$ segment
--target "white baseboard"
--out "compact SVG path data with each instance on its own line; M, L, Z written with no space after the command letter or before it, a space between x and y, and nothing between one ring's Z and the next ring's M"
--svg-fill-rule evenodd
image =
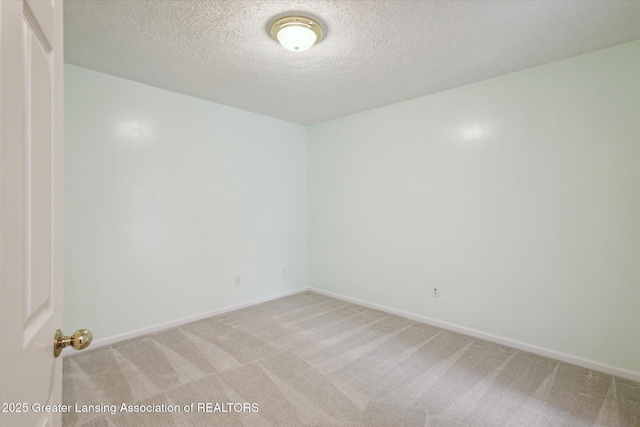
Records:
M469 328L400 310L336 293L312 287L307 288L301 288L242 303L155 325L97 340L90 345L92 349L112 344L129 339L175 327L206 318L303 292L308 290L320 294L403 317L416 321L503 345L579 366L612 375L640 382L640 373L616 367L560 352L491 334Z
M385 312L407 318L418 322L427 324L481 339L554 359L589 369L624 378L634 381L640 381L640 373L612 366L564 353L544 348L465 327L400 310L354 298L312 287L307 290L323 295Z
M309 289L305 287L246 302L213 310L208 312L198 314L163 323L142 328L132 331L93 341L90 348L93 349L148 334L172 328L206 318L255 305L288 296L303 292Z

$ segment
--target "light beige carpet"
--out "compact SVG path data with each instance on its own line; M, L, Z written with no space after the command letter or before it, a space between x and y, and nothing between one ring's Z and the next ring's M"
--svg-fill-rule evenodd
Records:
M306 292L98 349L64 356L63 403L73 406L73 411L63 416L63 426L488 426L640 426L640 384L398 317L310 292ZM122 403L135 409L157 409L150 413L122 411ZM187 413L184 408L194 403L193 412ZM177 404L180 412L167 412ZM79 412L84 408L103 412Z

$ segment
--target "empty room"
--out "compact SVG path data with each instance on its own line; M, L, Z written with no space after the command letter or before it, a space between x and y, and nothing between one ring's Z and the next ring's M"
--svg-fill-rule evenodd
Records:
M167 0L2 0L2 229L1 426L385 426L640 426L640 1Z

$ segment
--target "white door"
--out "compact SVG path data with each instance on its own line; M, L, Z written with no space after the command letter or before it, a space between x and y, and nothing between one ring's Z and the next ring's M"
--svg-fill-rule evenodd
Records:
M0 12L1 24L1 158L0 162L1 204L1 271L0 294L1 306L0 347L0 426L58 426L62 423L59 414L48 411L38 412L38 405L56 405L61 403L61 357L54 358L53 341L56 330L62 327L62 310L63 140L63 57L62 2L57 0L2 0Z

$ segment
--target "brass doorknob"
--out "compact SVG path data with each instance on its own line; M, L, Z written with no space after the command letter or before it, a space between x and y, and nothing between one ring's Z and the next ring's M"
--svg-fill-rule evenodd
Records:
M89 330L85 329L81 329L76 331L72 336L63 336L62 330L58 329L56 332L54 340L54 356L58 357L64 347L71 345L74 349L79 350L83 349L90 345L92 341L92 334Z

